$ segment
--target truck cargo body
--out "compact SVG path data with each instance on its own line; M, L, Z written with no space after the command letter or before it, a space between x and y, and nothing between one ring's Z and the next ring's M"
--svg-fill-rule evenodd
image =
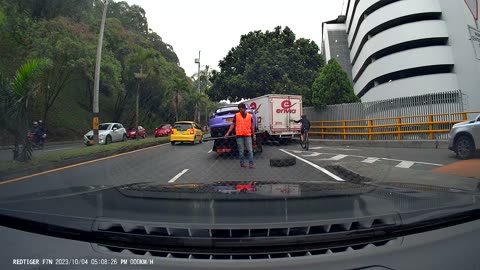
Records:
M246 102L252 110L254 110L257 117L258 129L261 132L270 139L291 138L296 135L300 135L301 124L292 122L294 120L299 120L303 114L302 107L302 96L298 95L271 94L251 99Z

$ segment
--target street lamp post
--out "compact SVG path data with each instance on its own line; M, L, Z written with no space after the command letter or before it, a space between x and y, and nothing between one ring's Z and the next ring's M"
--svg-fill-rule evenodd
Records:
M108 2L110 0L105 0L104 4L104 8L102 18L100 29L97 51L95 71L94 85L93 102L93 122L94 143L96 146L99 142L99 130L98 132L99 124L99 85L100 73L101 59L103 40L104 30L107 10Z
M199 64L198 65L198 70L197 77L198 75L197 82L197 90L199 95L200 93L200 67L201 63L200 61L201 51L199 51L199 55L198 59L195 59L195 63ZM198 102L196 102L195 107L195 112L194 121L199 122L199 113Z
M139 140L138 132L139 130L139 105L140 87L141 81L145 79L146 78L146 74L143 73L143 64L140 69L140 73L134 73L134 75L137 80L136 102L136 123L135 121L136 127L136 140Z

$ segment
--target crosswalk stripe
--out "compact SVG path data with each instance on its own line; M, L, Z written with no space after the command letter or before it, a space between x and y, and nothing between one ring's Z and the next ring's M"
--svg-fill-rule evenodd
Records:
M368 163L373 163L379 160L381 158L370 157L368 158L367 158L361 161L361 162Z
M403 168L409 168L415 164L415 162L407 161L403 161L401 162L397 165L394 167Z
M325 159L320 159L323 160L328 160L337 161L342 159L348 156L349 155L344 155L341 154L337 155L333 157Z
M314 153L305 155L302 155L302 157L315 157L320 155L323 153L319 153L315 152Z

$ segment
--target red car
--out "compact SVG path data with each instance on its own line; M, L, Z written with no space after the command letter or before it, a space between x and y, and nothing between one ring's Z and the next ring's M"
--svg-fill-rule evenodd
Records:
M161 127L156 128L155 131L155 137L160 137L167 136L171 135L172 131L172 126L169 124L163 124L159 126Z
M127 137L130 139L136 139L137 133L137 132L135 127L131 128L130 128L127 133ZM146 138L146 130L141 126L139 126L138 129L138 136L140 136L142 138Z

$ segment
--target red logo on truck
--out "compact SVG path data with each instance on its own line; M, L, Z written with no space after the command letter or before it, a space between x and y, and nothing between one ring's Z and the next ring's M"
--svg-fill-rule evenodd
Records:
M251 102L250 104L250 108L255 111L257 109L257 105L256 102Z
M281 104L282 109L277 109L276 112L279 113L296 113L296 109L292 109L292 107L296 105L296 103L292 104L290 100L283 100Z

